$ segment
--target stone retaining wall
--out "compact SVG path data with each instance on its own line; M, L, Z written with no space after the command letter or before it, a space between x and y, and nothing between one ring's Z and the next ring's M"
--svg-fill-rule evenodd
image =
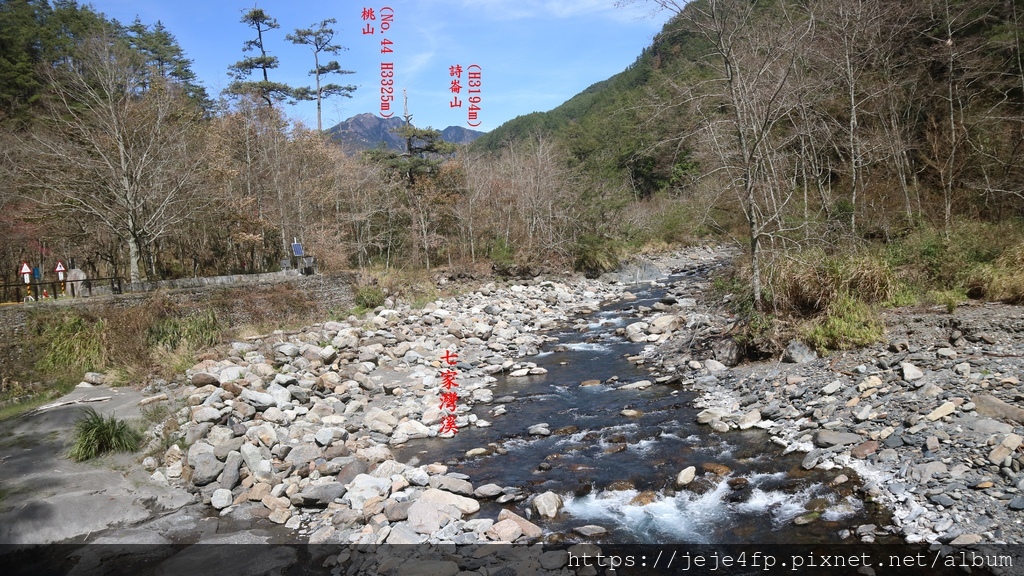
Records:
M0 378L11 375L13 369L26 363L27 343L26 324L32 311L70 307L82 308L100 314L111 306L122 309L142 306L157 293L163 294L174 306L200 313L213 307L219 319L231 326L239 326L252 323L254 307L266 311L268 316L272 316L275 303L285 296L290 300L282 306L308 302L308 323L326 320L331 312L353 307L352 274L347 272L328 275L301 276L293 272L242 276L237 283L229 283L230 276L167 282L159 291L129 293L115 296L105 295L74 299L69 298L26 304L0 305Z

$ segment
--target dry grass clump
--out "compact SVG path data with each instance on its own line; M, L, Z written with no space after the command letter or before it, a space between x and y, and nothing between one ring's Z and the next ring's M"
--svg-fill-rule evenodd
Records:
M766 306L778 313L808 316L825 312L844 296L853 295L862 302L873 304L891 300L898 290L896 274L880 259L868 255L854 254L834 256L819 250L809 250L800 254L798 258L781 258L771 261L766 267Z

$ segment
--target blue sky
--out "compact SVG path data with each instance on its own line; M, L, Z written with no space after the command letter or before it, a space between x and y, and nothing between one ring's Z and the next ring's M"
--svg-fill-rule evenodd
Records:
M335 98L324 101L324 128L364 111L380 115L380 63L393 61L397 91L395 113L401 116L401 88L407 89L410 110L415 125L441 129L450 125L468 126L467 76L463 71L462 108L452 108L449 67L458 64L464 69L475 63L481 67L479 130L490 130L517 116L552 109L590 85L621 71L635 60L668 18L667 12L653 15L646 5L617 8L613 0L339 0L334 1L278 0L85 0L107 16L129 24L137 15L147 25L161 20L193 61L193 69L213 96L230 83L227 67L243 57L242 44L255 33L240 22L242 12L257 5L279 21L280 29L270 32L265 41L269 53L280 58L280 67L270 79L297 85L311 85L312 55L308 47L294 45L284 39L288 33L327 18L337 18L335 42L349 48L337 57L343 68L356 73L337 77L334 81L359 87L351 98ZM289 116L312 127L316 125L315 103L304 103L288 107ZM394 18L387 33L380 30L381 7L393 8ZM392 41L393 54L382 55L379 49L382 37ZM363 8L373 8L377 21L363 21ZM374 35L361 33L366 23L376 26Z

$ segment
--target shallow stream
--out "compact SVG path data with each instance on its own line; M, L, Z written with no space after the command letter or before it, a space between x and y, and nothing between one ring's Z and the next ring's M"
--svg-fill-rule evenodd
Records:
M886 519L855 496L856 475L843 470L852 480L835 488L829 485L842 471L808 471L801 469L802 454L784 455L762 429L717 433L694 422L698 410L692 407L693 394L671 385L655 384L644 390L618 390L617 385L654 378L626 359L644 348L615 335L615 329L635 321L640 307L650 307L666 295L663 286L638 285L634 291L638 300L614 303L587 317L587 330L579 331L567 326L548 334L559 338L536 356L524 359L547 369L547 374L522 378L500 378L493 390L495 403L475 406L471 412L493 424L488 428L462 427L455 438L414 440L394 452L398 461L448 462L450 471L467 474L475 485L519 486L534 494L553 490L565 499L565 509L556 520L538 522L545 528L573 540L624 543L820 543L838 541L838 531L864 524L887 524ZM697 467L697 479L678 491L674 485L678 473L689 465ZM585 539L571 530L585 525L599 525L610 531L607 535ZM545 422L551 436L530 436L526 429ZM503 396L515 399L504 404L507 414L495 416L490 413ZM723 465L729 470L720 476L704 471L703 464ZM466 458L468 449L489 447L492 454ZM817 512L811 525L794 525L795 518ZM601 380L600 386L580 386L586 380ZM623 409L637 410L639 416L622 416ZM668 283L688 281L684 276L674 276Z

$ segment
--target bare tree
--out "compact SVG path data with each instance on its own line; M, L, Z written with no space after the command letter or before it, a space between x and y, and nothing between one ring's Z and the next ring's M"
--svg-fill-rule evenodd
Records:
M680 14L712 47L706 61L713 73L712 80L693 91L692 104L699 120L698 135L703 148L714 155L714 167L709 174L734 193L746 220L749 236L749 250L752 264L751 282L755 307L762 306L762 250L764 242L785 241L789 228L783 216L795 192L795 169L790 150L798 140L792 128L799 106L801 58L813 31L813 20L809 15L794 13L784 2L767 6L742 0L709 0L686 5Z
M138 58L112 37L98 37L84 41L74 62L53 68L48 72L52 95L49 102L48 128L24 136L21 143L22 160L17 167L29 188L39 193L28 196L45 209L64 210L96 221L128 246L128 268L131 282L139 282L142 276L140 266L143 251L194 214L201 200L196 184L203 158L198 152L200 112L177 85L149 76Z

